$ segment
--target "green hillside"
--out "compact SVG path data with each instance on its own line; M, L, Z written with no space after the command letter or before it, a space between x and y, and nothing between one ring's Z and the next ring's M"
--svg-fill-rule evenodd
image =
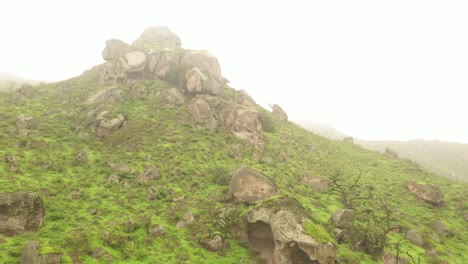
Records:
M10 237L0 235L0 263L19 263L25 243L34 239L42 245L39 254L63 253L61 263L268 263L252 250L253 242L246 241L242 228L251 211L266 208L278 213L285 209L294 211L307 234L320 243L337 248L339 263L382 263L382 254L388 251L410 260L410 255L421 263L465 263L468 237L464 216L467 212L467 185L435 175L406 159L393 159L353 144L328 139L308 131L291 122L279 121L269 112L257 105L256 110L261 118L263 147L252 145L221 125L211 130L195 120L188 110L188 103L195 98L202 98L223 109L234 102L236 91L225 84L218 95L196 95L184 92L184 104L168 104L166 95L175 87L184 90L178 74L164 80L139 76L137 80L119 83L102 83L102 77L107 65L99 65L75 78L57 83L39 85L26 93L2 92L0 99L0 156L0 193L23 191L33 192L41 196L45 203L46 219L43 226L36 232L28 232ZM333 225L329 221L331 215L343 207L340 196L317 191L303 183L304 174L318 175L330 180L337 179L347 188L361 174L358 188L348 196L361 198L371 189L374 195L361 207L353 208L356 215L349 239L337 242ZM261 173L278 188L276 195L255 204L226 201L232 173L240 166L249 167ZM421 200L405 188L405 181L435 184L444 193L444 202L438 206ZM126 118L124 125L110 133L101 134L94 114L98 110L107 110L109 115ZM218 252L209 251L204 241L220 233L227 244ZM94 101L89 98L110 87L118 92L113 100ZM425 239L419 247L403 237L406 230L414 230ZM139 177L153 165L158 169L160 178L145 182ZM220 214L227 208L235 213L231 225L220 221ZM195 219L183 228L176 227L190 209ZM440 220L448 229L444 236L434 229L434 220ZM157 224L165 229L164 235L154 236L148 231ZM148 199L148 191L154 186L158 190L157 198ZM326 263L308 259L298 260L293 257L292 263ZM383 237L383 251L371 243ZM113 175L119 178L118 183L109 179ZM388 200L388 206L378 202Z

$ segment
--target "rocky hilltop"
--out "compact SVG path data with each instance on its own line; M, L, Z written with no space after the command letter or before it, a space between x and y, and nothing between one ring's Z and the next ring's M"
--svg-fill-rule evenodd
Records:
M78 77L58 83L40 85L2 94L0 98L1 154L5 158L0 165L0 251L0 263L269 263L276 264L327 263L408 263L412 260L427 263L463 263L465 250L467 213L466 202L466 185L449 181L426 171L414 163L399 158L390 151L385 155L365 150L350 142L332 141L309 132L288 121L287 112L277 105L272 105L271 113L257 105L247 92L229 87L216 57L207 51L184 49L178 36L165 27L147 28L131 45L117 39L108 40L102 54L105 63L94 67Z

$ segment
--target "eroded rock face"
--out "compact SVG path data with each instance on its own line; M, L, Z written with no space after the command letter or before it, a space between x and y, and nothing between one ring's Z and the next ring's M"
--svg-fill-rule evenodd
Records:
M411 181L407 181L406 184L407 189L411 192L415 194L421 199L429 203L436 205L442 204L444 200L444 196L442 192L439 187L432 184L419 184L415 182Z
M235 95L235 102L239 104L247 107L250 109L255 110L256 108L256 103L252 97L245 91L243 90L238 90L240 91L236 91L234 97Z
M278 189L269 179L259 172L246 167L240 167L234 171L229 187L227 195L227 200L235 202L244 202L250 204L255 204L260 202L278 193Z
M221 68L217 58L207 51L205 50L194 50L187 53L181 60L181 64L186 66L198 68L201 71L212 77L216 80L221 80L222 76L221 75Z
M179 57L176 53L168 52L157 52L153 51L147 54L148 58L147 71L162 79L165 79L172 69L178 65L179 65Z
M139 72L144 70L146 65L146 56L144 52L139 51L136 51L125 54L123 62L123 68L124 66L126 72Z
M286 113L279 105L275 104L274 105L270 107L272 107L272 113L274 117L280 121L284 121L282 122L288 121L288 115Z
M334 245L328 242L324 244L318 242L310 236L306 234L301 222L300 217L294 212L287 208L270 208L263 207L253 210L247 214L246 218L247 224L247 237L250 249L257 253L269 263L274 264L314 263L327 264L335 263L337 251Z
M61 262L62 257L62 253L50 253L52 254L39 255L40 244L38 242L34 241L28 241L23 249L20 261L20 264L60 264Z
M181 46L181 42L180 38L166 27L157 26L159 27L151 27L144 30L138 39L137 39L132 43L132 47L139 50L160 49L173 49Z
M42 198L33 193L27 192L16 192L12 193L4 193L0 194L0 234L8 236L14 236L27 231L37 231L43 224L45 220L45 207Z

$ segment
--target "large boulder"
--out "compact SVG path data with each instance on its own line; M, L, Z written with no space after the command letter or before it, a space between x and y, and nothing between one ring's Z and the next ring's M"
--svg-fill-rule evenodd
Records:
M203 93L208 94L217 95L222 93L222 84L211 76L206 74L196 67L193 67L185 73L185 88L188 93L193 94L198 94Z
M28 241L23 249L20 261L20 264L59 264L61 263L62 255L60 252L44 254L40 254L40 249L41 245L38 242L34 241Z
M245 106L250 109L255 110L256 108L256 103L252 97L245 91L243 90L238 90L240 91L235 91L234 98L235 102L241 105Z
M136 51L125 54L125 55L121 61L122 65L125 70L125 72L131 72L129 73L136 72L140 72L144 70L146 66L146 61L147 61L145 53L140 51Z
M258 150L263 151L264 147L263 136L263 128L258 112L254 111L246 110L242 109L238 109L236 114L237 118L231 129L235 136L248 142L252 145Z
M271 106L272 108L272 115L277 119L280 121L284 121L282 122L288 121L288 115L286 113L279 105L275 104Z
M313 238L313 234L307 234L302 223L302 218L298 213L298 209L297 205L290 205L285 201L279 201L284 205L266 206L251 210L246 216L247 228L247 237L249 248L258 254L269 263L280 264L311 263L327 264L335 262L338 251L334 245L329 242L325 243L320 243Z
M216 80L222 80L221 72L221 68L217 58L206 50L194 50L189 52L181 59L181 64L189 67L193 67L197 68L204 73L212 77Z
M95 116L94 125L93 129L97 137L104 137L114 132L123 126L125 122L125 117L121 114L117 114L116 116L112 115L110 111L101 111L100 113ZM93 116L93 113L89 114Z
M157 26L159 27L151 27L144 30L138 39L137 39L132 43L132 47L136 49L144 51L152 49L156 50L169 49L173 49L177 48L181 46L181 42L180 38L166 27Z
M189 113L193 116L194 120L196 123L200 123L204 125L204 127L213 132L216 130L217 126L217 121L207 101L200 97L195 97L188 102L187 107Z
M146 68L148 72L153 74L159 78L165 79L171 71L179 65L179 55L175 53L169 52L164 52L152 51L147 54L148 58L148 62Z
M8 236L14 236L29 231L37 231L43 224L45 220L45 209L43 199L36 194L28 192L15 192L11 193L4 193L0 194L0 234Z
M439 187L432 184L422 184L411 181L407 181L406 184L406 188L411 192L415 194L421 199L429 203L436 205L442 204L444 200L444 196L442 192Z
M112 87L108 87L100 91L87 99L86 103L88 104L103 103L113 103L120 102L122 99L122 90L118 90L117 87L113 86Z
M342 209L333 213L330 219L330 222L336 227L342 229L349 228L353 226L354 211L349 209Z
M256 204L278 193L278 189L269 179L259 172L249 168L245 167L240 167L233 172L226 199L233 202L244 202L250 204Z
M117 61L127 53L129 52L131 47L126 43L120 40L116 39L111 39L107 41L106 42L106 46L102 52L103 59L107 61Z

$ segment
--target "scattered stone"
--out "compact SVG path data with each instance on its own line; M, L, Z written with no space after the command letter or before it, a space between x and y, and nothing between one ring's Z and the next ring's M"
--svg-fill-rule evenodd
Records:
M120 177L116 174L114 173L110 175L107 180L107 184L118 184L120 180Z
M22 129L29 128L30 128L34 118L26 116L23 114L19 114L21 115L16 116L15 120L16 122L16 126L19 128L24 128Z
M165 102L166 102L172 105L179 106L184 104L185 100L184 95L176 88L172 88L168 90L165 95Z
M274 105L270 105L270 106L272 109L272 115L277 119L280 121L284 122L288 121L288 115L286 113L279 105L275 104Z
M159 193L158 189L154 186L149 186L147 190L146 199L150 201L151 200L157 200L159 197Z
M81 197L81 192L78 190L74 190L69 194L69 198L73 199L74 200L79 200Z
M305 173L302 179L302 183L309 187L310 187L319 192L325 192L328 190L329 186L329 180L326 178L318 176L316 176L310 173Z
M429 203L436 205L440 205L444 200L444 196L442 192L439 187L432 184L421 184L411 181L407 181L406 184L407 189L411 192L415 194L421 199Z
M184 214L181 220L179 220L176 226L176 228L180 229L185 228L188 224L193 222L194 220L194 216L191 210L187 210Z
M101 259L107 252L103 249L98 247L93 253L92 257L96 259Z
M410 230L406 230L403 234L403 237L412 243L418 246L422 246L424 244L424 240L422 236L415 230L413 229L408 229Z
M7 156L6 155L5 160L8 164L15 164L19 162L20 158L18 156L14 156L10 155L11 156Z
M146 167L145 166L145 171L138 176L136 180L138 182L136 183L143 184L148 183L154 180L160 179L160 175L158 170L156 166L152 164Z
M450 232L446 225L442 222L439 220L435 220L433 223L433 227L435 231L439 234L444 236L445 237L449 236Z
M348 137L343 138L343 142L351 143L354 144L354 138L350 136Z
M225 243L220 235L214 235L213 237L209 238L203 240L201 244L208 250L212 252L220 252L224 250L224 248L228 245L227 242Z
M86 151L85 150L81 150L75 157L74 162L75 165L83 164L87 164L88 162L88 155Z
M28 241L23 249L20 261L20 264L60 264L61 262L62 257L62 253L56 252L58 253L52 253L41 255L39 255L40 245L38 242L34 241Z
M234 135L241 139L246 141L250 144L254 146L257 150L262 151L264 150L263 133L263 129L261 121L258 112L241 109L238 109L236 115L237 117L235 122L231 129Z
M156 225L151 227L150 227L148 231L149 235L157 237L164 235L166 232L165 228L161 225Z
M330 219L334 226L341 229L348 228L349 228L353 225L354 211L349 209L342 209L333 213Z
M90 208L89 207L88 212L90 215L95 215L99 214L99 210L96 208Z
M232 178L230 183L228 192L226 196L228 201L237 202L244 202L250 204L256 204L278 193L278 189L269 179L259 172L249 168L245 167L240 167L234 171Z
M35 232L42 226L45 220L45 210L44 203L41 197L36 194L28 192L15 192L11 193L0 193L0 235L13 236L29 231Z
M86 102L87 104L104 103L112 103L121 102L122 100L122 91L117 89L118 88L114 86L103 89L94 95L88 98Z

